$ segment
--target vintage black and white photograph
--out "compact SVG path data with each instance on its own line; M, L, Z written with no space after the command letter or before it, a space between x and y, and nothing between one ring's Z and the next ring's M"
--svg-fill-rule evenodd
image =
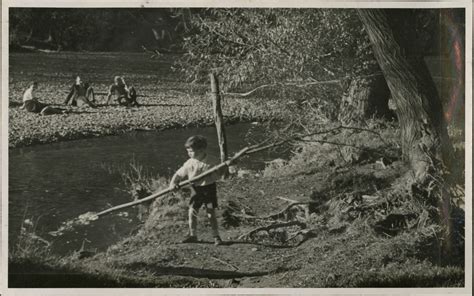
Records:
M4 53L2 106L8 131L3 137L8 181L4 205L3 243L7 288L457 288L460 294L472 285L471 223L470 178L472 147L466 141L471 117L470 79L466 83L466 57L470 49L470 2L455 2L441 6L394 7L345 5L340 7L213 7L190 5L186 7L118 6L104 0L104 7L17 5L12 0L3 10Z

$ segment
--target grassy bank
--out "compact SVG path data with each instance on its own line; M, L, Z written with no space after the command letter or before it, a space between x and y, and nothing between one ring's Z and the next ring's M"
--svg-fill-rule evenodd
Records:
M235 175L219 184L220 207L218 214L224 246L214 246L209 226L203 214L199 217L199 243L191 244L179 243L187 235L187 193L183 191L168 196L151 204L142 226L133 234L103 252L84 255L78 252L66 257L35 261L38 269L53 270L75 275L68 278L49 276L49 281L38 286L95 286L98 279L104 279L103 285L109 287L205 287L213 288L320 287L464 287L464 249L463 238L464 212L456 207L451 218L455 225L451 254L447 257L441 250L440 230L436 218L437 207L422 194L411 191L406 180L408 169L402 160L397 146L398 130L392 126L375 123L370 129L379 130L378 134L362 131L344 131L340 134L319 136L312 139L316 141L323 137L328 142L342 141L346 144L357 144L358 148L337 146L308 141L295 147L295 155L291 160L269 164L264 171ZM16 258L10 258L10 266L17 273L9 278L21 285L20 280L29 266ZM168 182L149 180L147 190L158 190ZM29 274L30 283L38 283L43 274ZM278 222L287 226L262 229ZM289 207L294 202L304 203ZM129 183L133 194L133 182Z
M20 147L34 144L117 134L134 130L158 130L181 127L210 125L213 121L212 104L207 93L208 85L190 85L181 81L178 75L171 71L172 63L178 57L171 55L166 55L158 59L151 60L147 55L134 53L57 53L51 54L37 53L31 54L10 54L9 89L9 147ZM115 75L124 75L127 82L138 90L140 107L136 108L127 108L116 105L105 106L106 96L98 95L98 108L79 108L62 105L76 75L80 75L86 81L90 80L96 93L106 93ZM260 121L283 118L287 115L284 106L270 100L228 98L223 103L223 112L228 123L240 121ZM70 110L68 114L41 116L20 109L23 92L32 81L38 81L40 85L37 94L39 101Z

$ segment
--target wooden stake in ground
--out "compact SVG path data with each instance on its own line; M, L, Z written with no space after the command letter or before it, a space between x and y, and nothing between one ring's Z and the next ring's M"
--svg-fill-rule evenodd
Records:
M218 141L220 152L220 156L221 162L226 162L228 154L227 151L227 144L222 111L221 106L221 99L219 89L218 81L214 73L210 74L211 85L211 89L213 104L213 109L216 129L217 131ZM228 170L229 169L225 168L224 177L225 179L228 175Z

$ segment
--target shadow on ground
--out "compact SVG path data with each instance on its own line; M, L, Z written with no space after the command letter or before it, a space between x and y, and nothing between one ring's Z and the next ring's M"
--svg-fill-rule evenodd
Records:
M154 276L172 275L185 276L189 276L198 278L219 279L229 279L246 277L261 276L267 275L274 272L267 271L253 272L246 272L232 271L211 269L190 267L182 266L177 267L171 266L163 267L165 266L152 265L142 262L136 262L126 266L131 270L141 270L145 269L153 272Z

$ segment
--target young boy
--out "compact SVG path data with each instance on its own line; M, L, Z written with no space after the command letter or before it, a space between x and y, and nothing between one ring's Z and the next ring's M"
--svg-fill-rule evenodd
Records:
M211 225L213 233L215 245L221 245L222 241L219 235L215 209L217 208L216 181L221 178L221 173L216 172L201 179L193 183L191 187L191 196L188 213L189 219L189 235L182 243L190 243L198 241L196 232L197 226L197 215L200 208L205 206ZM206 154L207 145L207 141L205 137L198 135L187 139L185 145L189 158L177 172L173 176L170 183L170 187L177 190L180 180L187 178L190 179L208 170L219 163Z
M36 98L35 93L38 88L38 82L32 82L29 87L24 93L23 98L23 105L19 109L24 109L29 112L38 113L41 115L47 115L67 113L65 112L67 111L59 108L54 108L46 104L42 103Z
M110 87L107 96L107 100L106 104L109 105L114 95L119 105L123 106L132 107L139 107L139 103L137 101L137 95L136 91L133 87L129 87L126 83L123 77L119 76L114 76L114 83Z
M96 107L94 103L95 101L95 95L93 89L89 83L84 83L78 75L75 82L71 87L70 91L66 98L64 102L65 105L71 105L81 107L88 106L94 108Z

